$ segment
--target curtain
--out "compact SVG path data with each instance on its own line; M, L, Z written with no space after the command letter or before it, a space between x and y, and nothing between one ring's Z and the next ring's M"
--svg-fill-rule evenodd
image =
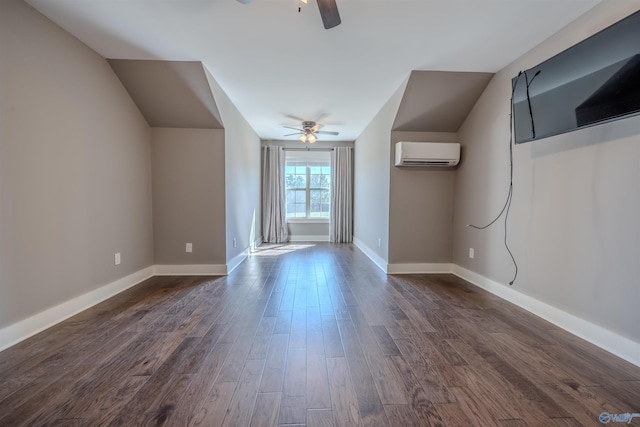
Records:
M285 160L285 154L282 147L274 146L267 146L263 148L263 179L262 212L263 219L262 223L263 241L270 243L280 243L288 241L288 235L285 208L285 184L284 180Z
M336 243L347 243L352 242L353 234L353 210L352 206L353 202L352 165L352 149L349 147L335 147L331 155L331 201L330 224L330 241Z

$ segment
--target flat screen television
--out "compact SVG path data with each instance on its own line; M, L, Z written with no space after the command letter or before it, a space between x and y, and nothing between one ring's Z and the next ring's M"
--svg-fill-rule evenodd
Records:
M539 139L640 114L640 10L605 29L538 65L521 73L511 81L514 86L513 103L514 137L517 144Z

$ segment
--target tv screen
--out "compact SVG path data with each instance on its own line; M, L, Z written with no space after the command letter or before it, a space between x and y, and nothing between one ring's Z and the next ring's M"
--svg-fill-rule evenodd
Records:
M516 143L522 143L640 114L640 15L639 11L542 63L514 77L513 116Z

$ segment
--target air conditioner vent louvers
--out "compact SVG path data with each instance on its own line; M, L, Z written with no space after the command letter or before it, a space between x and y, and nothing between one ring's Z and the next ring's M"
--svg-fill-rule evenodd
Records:
M456 143L409 142L398 142L396 145L396 154L395 165L409 167L448 167L457 165L460 157L460 145Z
M418 161L420 160L415 161L405 160L402 165L426 166L447 166L451 163L447 161Z

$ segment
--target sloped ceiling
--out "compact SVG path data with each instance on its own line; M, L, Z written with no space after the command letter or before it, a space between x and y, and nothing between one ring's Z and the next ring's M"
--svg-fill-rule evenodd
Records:
M323 141L355 140L413 70L496 72L598 4L601 0L337 0L342 24L329 30L323 28L316 1L300 4L295 0L255 0L246 5L233 0L25 0L105 58L180 61L201 61L261 139L296 139L282 136L288 132L282 125L300 126L300 119L318 120L340 135L323 135Z
M185 61L132 60L109 59L108 62L128 92L151 127L184 128L215 129L223 129L223 123L201 62Z
M457 132L493 76L493 73L469 72L417 71L412 71L394 122L392 130L403 131L448 132Z

